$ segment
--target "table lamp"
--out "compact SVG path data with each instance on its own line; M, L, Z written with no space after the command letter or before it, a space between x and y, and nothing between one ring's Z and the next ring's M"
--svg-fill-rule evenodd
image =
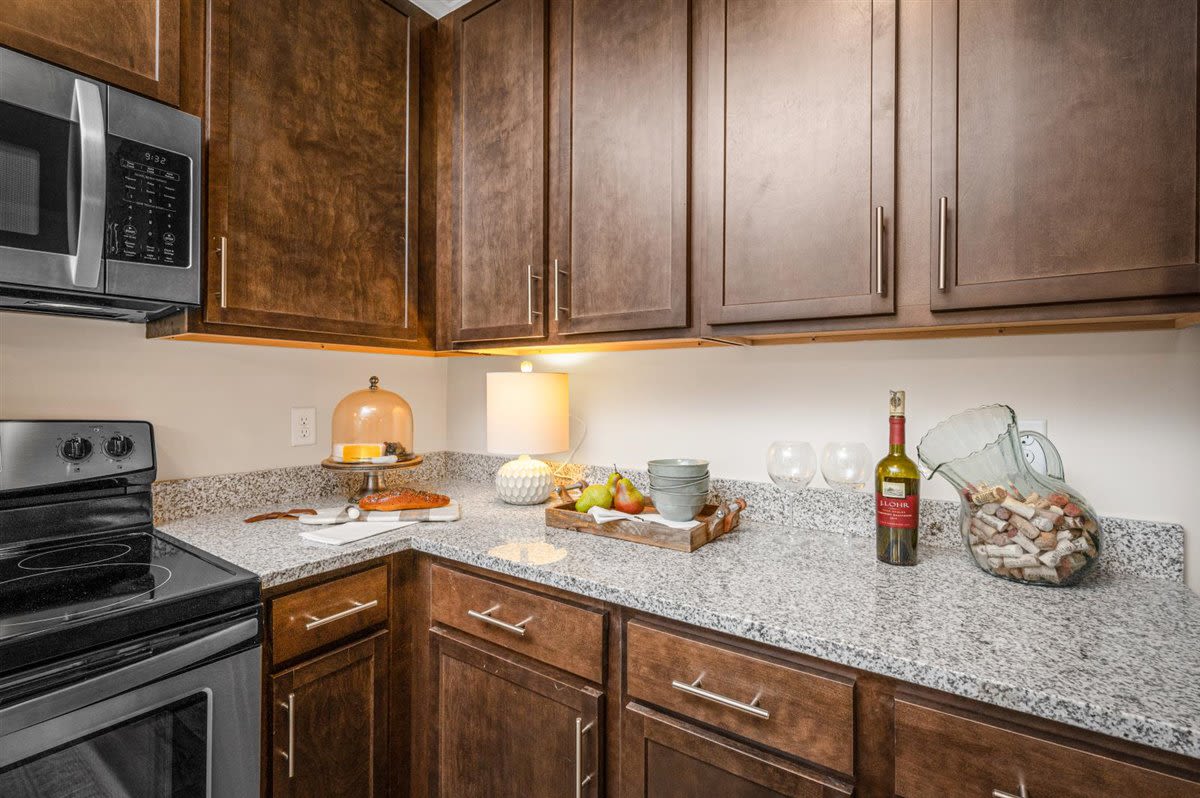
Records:
M496 474L497 495L507 503L525 505L541 503L546 500L554 486L551 470L546 463L530 457L529 453L540 454L566 451L569 446L569 420L568 375L564 373L534 373L530 362L523 361L519 372L491 372L487 374L487 451L492 454L521 455L516 459L505 463Z

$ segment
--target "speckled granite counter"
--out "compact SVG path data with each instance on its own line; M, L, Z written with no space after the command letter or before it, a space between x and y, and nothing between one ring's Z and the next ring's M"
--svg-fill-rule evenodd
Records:
M163 531L260 574L266 587L410 548L685 622L1195 757L1200 757L1200 597L1176 582L1100 573L1074 589L1026 587L990 577L975 568L960 549L927 548L915 569L877 564L870 539L747 521L737 531L690 555L544 527L542 507L524 508L501 504L490 486L471 482L447 482L434 487L460 501L464 519L454 524L419 524L341 548L303 542L293 520L244 525L245 510L162 524ZM330 497L321 506L338 505L340 497Z

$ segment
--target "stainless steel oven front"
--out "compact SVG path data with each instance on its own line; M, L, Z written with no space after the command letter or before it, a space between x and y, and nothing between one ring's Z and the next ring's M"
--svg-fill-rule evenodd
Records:
M0 794L8 798L48 798L52 796L119 796L123 798L255 798L259 793L261 634L257 609L253 614L154 640L124 644L108 662L71 662L25 677L34 681L60 681L56 686L0 707ZM63 675L83 672L83 678L63 680Z
M42 296L62 307L137 309L152 317L170 308L200 304L200 178L201 156L200 123L197 117L0 47L0 295ZM82 315L105 315L100 310Z

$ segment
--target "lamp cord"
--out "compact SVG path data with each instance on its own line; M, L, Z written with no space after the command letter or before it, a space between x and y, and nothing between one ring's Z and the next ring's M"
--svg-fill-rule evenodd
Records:
M570 416L570 420L577 421L581 428L579 437L574 446L569 452L564 460L552 475L555 479L563 476L562 472L566 467L572 463L575 455L581 446L586 437L587 427L582 418L575 416Z

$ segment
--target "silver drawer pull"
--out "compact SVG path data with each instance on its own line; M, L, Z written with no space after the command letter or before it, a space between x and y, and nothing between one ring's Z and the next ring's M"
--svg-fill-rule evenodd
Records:
M947 216L948 208L948 197L941 196L939 206L939 231L938 254L938 291L946 291L946 285Z
M524 636L526 632L526 625L533 620L534 616L530 616L515 624L511 624L500 620L492 616L492 613L500 609L501 605L497 604L482 612L471 610L466 611L468 616L521 636Z
M591 773L583 777L583 735L590 731L594 726L594 722L588 722L585 726L581 717L576 717L575 725L575 798L582 798L584 788L592 781L595 773Z
M372 608L378 606L378 600L372 600L365 603L353 602L354 606L322 618L315 618L304 625L305 629L310 630Z
M688 694L709 700L721 705L738 710L762 719L769 719L769 712L757 705L761 697L761 692L749 704L704 689L700 686L704 677L704 673L693 682L689 683L673 680L671 686L676 689Z
M287 703L282 705L288 714L287 741L287 748L286 752L282 752L287 762L287 775L289 779L294 778L294 705L295 693L289 693L287 697Z
M1012 793L999 789L993 789L991 794L993 798L1028 798L1028 795L1024 785L1021 785L1019 794Z

